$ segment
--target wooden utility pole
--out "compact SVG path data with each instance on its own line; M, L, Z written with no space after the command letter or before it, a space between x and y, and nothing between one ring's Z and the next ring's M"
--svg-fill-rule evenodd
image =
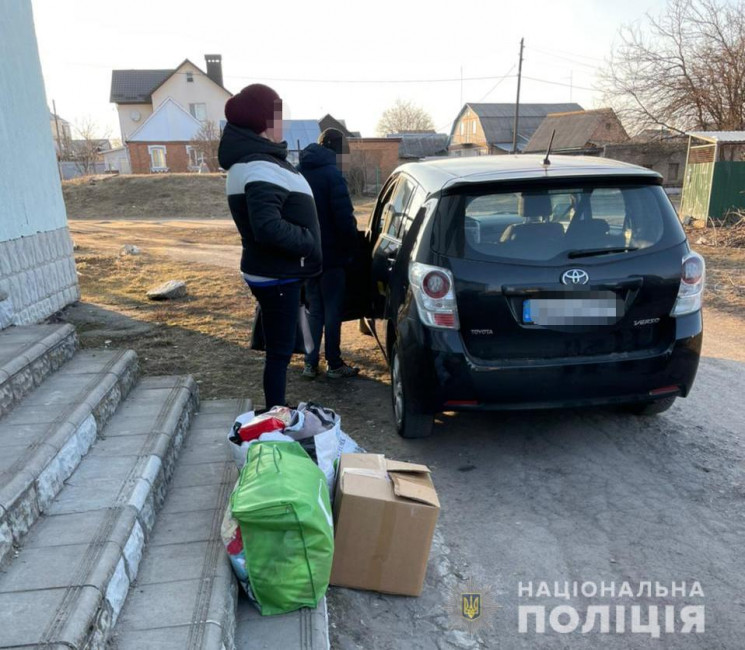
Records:
M521 38L518 74L517 91L513 132L513 140L512 153L515 154L518 152L517 147L518 130L519 120L520 91L521 85L521 75L523 58L524 38Z

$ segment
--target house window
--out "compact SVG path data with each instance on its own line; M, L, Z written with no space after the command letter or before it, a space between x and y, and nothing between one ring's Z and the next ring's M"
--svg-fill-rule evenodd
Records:
M477 131L477 124L475 120L472 123L472 133L475 135Z
M465 134L465 126L464 122L461 122L460 127L460 132L461 136Z
M190 169L199 169L201 165L203 158L197 148L187 145L186 149L188 160L188 164Z
M186 79L187 83L193 83L194 79L193 78L193 73L191 72L186 72Z
M206 103L189 103L189 110L192 116L201 122L205 122L207 118L206 111Z
M151 160L151 171L155 172L158 171L168 171L166 164L166 146L158 146L152 145L147 147Z
M679 163L668 163L668 181L674 181L678 179L679 175Z

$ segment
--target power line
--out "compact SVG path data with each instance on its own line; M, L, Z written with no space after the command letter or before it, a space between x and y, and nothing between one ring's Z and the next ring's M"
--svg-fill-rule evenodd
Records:
M477 103L484 102L482 101L491 94L505 79L509 78L515 75L511 75L512 71L515 69L515 65L513 64L506 74L502 76L492 88L484 95L479 99Z
M599 65L595 64L595 65L588 63L572 59L568 57L557 54L553 52L548 51L535 48L531 48L532 51L540 53L550 57L557 58L566 61L575 65L586 67L590 69L597 69Z
M378 84L401 83L440 83L461 82L460 77L453 78L425 79L377 79L373 80L365 79L319 79L297 78L273 78L245 77L229 75L225 78L238 79L248 79L259 82L264 81L296 83L336 83L359 84ZM480 81L501 80L502 78L494 76L483 76L481 77L463 77L462 81Z
M585 91L595 92L596 89L587 87L569 84L560 82L530 77L523 75L523 79L525 79L541 83L560 86L569 87L576 89L587 90Z
M579 59L583 59L587 61L591 61L597 63L605 63L605 60L597 57L585 55L579 53L560 50L546 49L547 50L540 49L542 50L536 50L547 54L554 55L563 55L574 58Z

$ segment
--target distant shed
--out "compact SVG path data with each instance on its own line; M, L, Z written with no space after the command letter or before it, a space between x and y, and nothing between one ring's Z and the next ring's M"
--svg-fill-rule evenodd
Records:
M689 142L680 209L680 215L684 218L690 217L697 220L721 219L731 212L745 209L745 131L689 132Z

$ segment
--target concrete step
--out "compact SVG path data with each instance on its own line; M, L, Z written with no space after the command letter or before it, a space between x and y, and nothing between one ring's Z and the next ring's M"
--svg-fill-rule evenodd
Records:
M281 615L269 616L262 616L243 593L239 599L236 617L237 623L235 638L236 646L242 650L273 650L278 647L288 650L328 650L330 646L328 627L328 614L325 596L315 609L305 608ZM401 647L407 647L404 642Z
M156 513L164 498L180 447L198 404L197 384L189 377L145 378L135 389L104 430L101 439L80 463L38 523L31 529L19 554L0 577L0 647L103 648L138 570L145 540L152 529Z
M37 325L25 327L12 327L0 332L0 418L5 415L30 392L37 387L52 373L73 356L77 348L77 338L74 327L68 323L54 325Z
M138 366L136 354L131 351L104 351L80 351L39 387L28 395L8 414L0 420L0 554L0 567L3 566L41 512L45 511L115 411L137 380Z
M132 588L110 642L111 647L121 650L148 648L187 650L234 648L236 598L238 587L220 536L220 528L227 501L237 478L237 471L227 446L226 435L237 414L251 410L250 400L223 400L203 403L181 452L170 491L146 546L136 583ZM275 648L286 647L278 638Z

